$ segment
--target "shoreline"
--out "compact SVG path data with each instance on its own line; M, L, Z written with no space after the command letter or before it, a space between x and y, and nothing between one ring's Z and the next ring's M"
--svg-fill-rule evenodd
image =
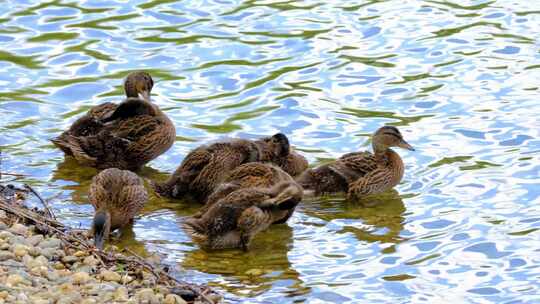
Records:
M31 187L17 188L10 185L5 186L0 184L0 303L33 303L37 304L52 303L153 303L179 304L184 303L220 303L221 296L208 287L180 281L170 275L168 267L143 258L128 250L122 252L116 251L98 251L83 230L72 229L57 221L45 202ZM31 209L23 205L27 195L35 195L43 204L45 210Z

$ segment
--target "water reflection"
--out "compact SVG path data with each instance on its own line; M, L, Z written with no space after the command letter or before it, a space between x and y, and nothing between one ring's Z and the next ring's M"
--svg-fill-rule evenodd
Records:
M244 252L240 250L224 250L208 251L197 249L186 253L181 263L185 269L194 269L206 273L225 275L225 280L213 283L238 296L256 297L277 286L282 292L291 296L297 296L309 292L309 288L305 286L298 273L292 266L288 259L288 253L292 246L293 238L293 229L287 225L272 225L268 230L257 235L253 241L248 252ZM243 286L243 290L238 290L237 286Z
M402 199L396 190L392 190L376 196L365 197L358 201L351 202L339 197L328 197L311 202L304 202L302 206L302 211L307 215L321 219L327 222L334 221L338 221L341 228L336 233L352 233L359 241L364 242L398 243L404 240L400 235L404 227L406 209Z

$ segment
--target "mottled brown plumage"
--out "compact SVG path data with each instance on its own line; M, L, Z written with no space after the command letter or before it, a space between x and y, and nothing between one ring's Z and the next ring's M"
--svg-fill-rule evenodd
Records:
M181 164L168 180L163 183L154 183L154 188L159 195L176 198L190 198L201 203L205 202L207 198L216 188L230 172L242 164L252 162L269 162L274 163L283 162L283 159L287 158L290 152L289 141L285 135L279 133L272 136L262 138L257 140L233 139L226 141L201 146L190 152L184 159Z
M198 210L192 217L198 218L204 214L208 209L221 199L236 190L244 188L256 187L269 188L279 183L284 182L295 183L294 179L286 172L280 168L274 165L269 163L252 162L250 163L243 164L231 171L225 179L217 186L215 190L208 198L204 206ZM286 222L293 212L295 208L291 208L287 217L281 219L278 223L282 223Z
M290 154L285 158L278 159L275 164L289 174L290 176L295 177L301 174L307 169L309 165L307 159L302 155L295 151L291 148Z
M125 91L128 98L120 104L106 103L93 107L83 116L74 122L70 128L59 136L50 140L67 155L72 156L80 163L101 169L115 167L123 169L136 170L148 162L162 154L171 147L175 139L175 129L173 124L167 116L154 104L148 98L153 85L153 81L149 74L142 72L134 72L127 76L124 85Z
M306 171L296 179L302 187L307 190L313 190L316 194L346 192L350 199L356 198L372 194L380 193L392 188L400 182L404 172L404 166L400 156L389 147L395 146L410 150L414 150L403 138L401 134L397 128L390 126L386 126L377 130L373 136L373 147L374 153L366 152L357 152L345 154L335 161Z
M296 182L282 182L270 188L260 187L241 188L230 193L215 203L199 218L189 218L184 221L184 228L194 241L203 247L211 249L240 248L246 250L254 236L258 233L268 228L271 224L281 220L289 215L289 210L295 208L302 198L302 189Z
M104 242L112 231L127 225L133 220L134 216L140 212L148 199L148 195L141 178L131 171L109 168L94 176L90 188L89 197L90 203L94 206L95 212L92 229L95 239L96 247L102 249Z

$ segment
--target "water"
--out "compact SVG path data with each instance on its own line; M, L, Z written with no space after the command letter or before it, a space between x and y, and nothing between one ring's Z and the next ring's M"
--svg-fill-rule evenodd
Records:
M29 1L3 1L0 13L0 84L2 171L26 176L2 176L2 181L28 182L52 200L55 212L68 224L88 226L92 211L87 199L87 188L95 170L78 166L47 142L94 104L121 100L123 76L135 69L149 70L157 82L152 97L175 122L178 136L175 146L139 173L146 178L162 178L176 167L189 150L200 144L223 137L255 137L281 131L315 164L348 152L369 149L369 134L384 124L397 125L417 152L399 151L407 165L404 180L394 191L379 197L372 208L336 197L305 201L286 225L276 226L257 237L250 252L224 251L207 253L198 249L180 228L181 221L198 207L153 197L132 230L116 243L144 253L159 253L170 263L179 267L179 278L194 282L209 282L223 293L228 301L272 302L388 302L531 303L540 301L540 182L540 93L540 3L536 1L307 1L89 1L56 1L37 3Z

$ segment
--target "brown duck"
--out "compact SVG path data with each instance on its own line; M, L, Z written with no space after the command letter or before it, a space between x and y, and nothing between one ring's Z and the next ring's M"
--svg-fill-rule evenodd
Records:
M149 96L154 82L148 73L139 71L129 74L124 83L124 87L127 97L121 104L105 103L92 108L82 117L75 121L69 129L51 141L67 155L72 156L80 163L101 169L115 167L123 169L136 170L145 164L168 150L175 141L175 127L168 117L154 104L150 101Z
M306 190L313 190L315 194L345 192L350 199L357 198L368 195L381 193L396 186L402 179L404 172L404 165L402 160L399 155L389 147L399 147L413 151L413 147L406 142L397 128L392 126L384 126L377 130L373 135L372 142L374 153L366 152L357 152L345 154L335 161L306 171L297 178L297 182Z
M198 210L196 214L192 216L199 219L211 206L230 193L239 189L252 187L269 188L279 183L283 182L296 183L290 175L279 167L269 163L252 162L241 165L232 171L228 175L216 188L214 192L209 196L204 206ZM275 223L282 223L286 222L294 210L294 208L292 208L289 215Z
M190 198L201 203L205 203L207 198L230 172L242 164L252 162L256 162L287 163L286 159L290 153L289 141L284 134L278 133L272 136L266 137L256 140L236 139L200 146L189 153L184 159L181 164L168 180L163 183L154 183L154 188L159 195L176 198Z
M199 218L189 218L184 221L183 226L186 232L191 236L194 241L203 247L211 249L240 248L246 251L251 241L256 234L268 228L271 224L281 220L289 215L289 210L294 208L302 200L302 188L294 182L282 182L270 188L258 187L242 188L230 193L215 203Z
M92 179L90 188L89 199L95 210L91 232L94 236L95 246L101 250L105 241L113 230L126 226L131 223L135 215L139 213L148 199L148 195L141 178L131 171L110 168L102 171Z

